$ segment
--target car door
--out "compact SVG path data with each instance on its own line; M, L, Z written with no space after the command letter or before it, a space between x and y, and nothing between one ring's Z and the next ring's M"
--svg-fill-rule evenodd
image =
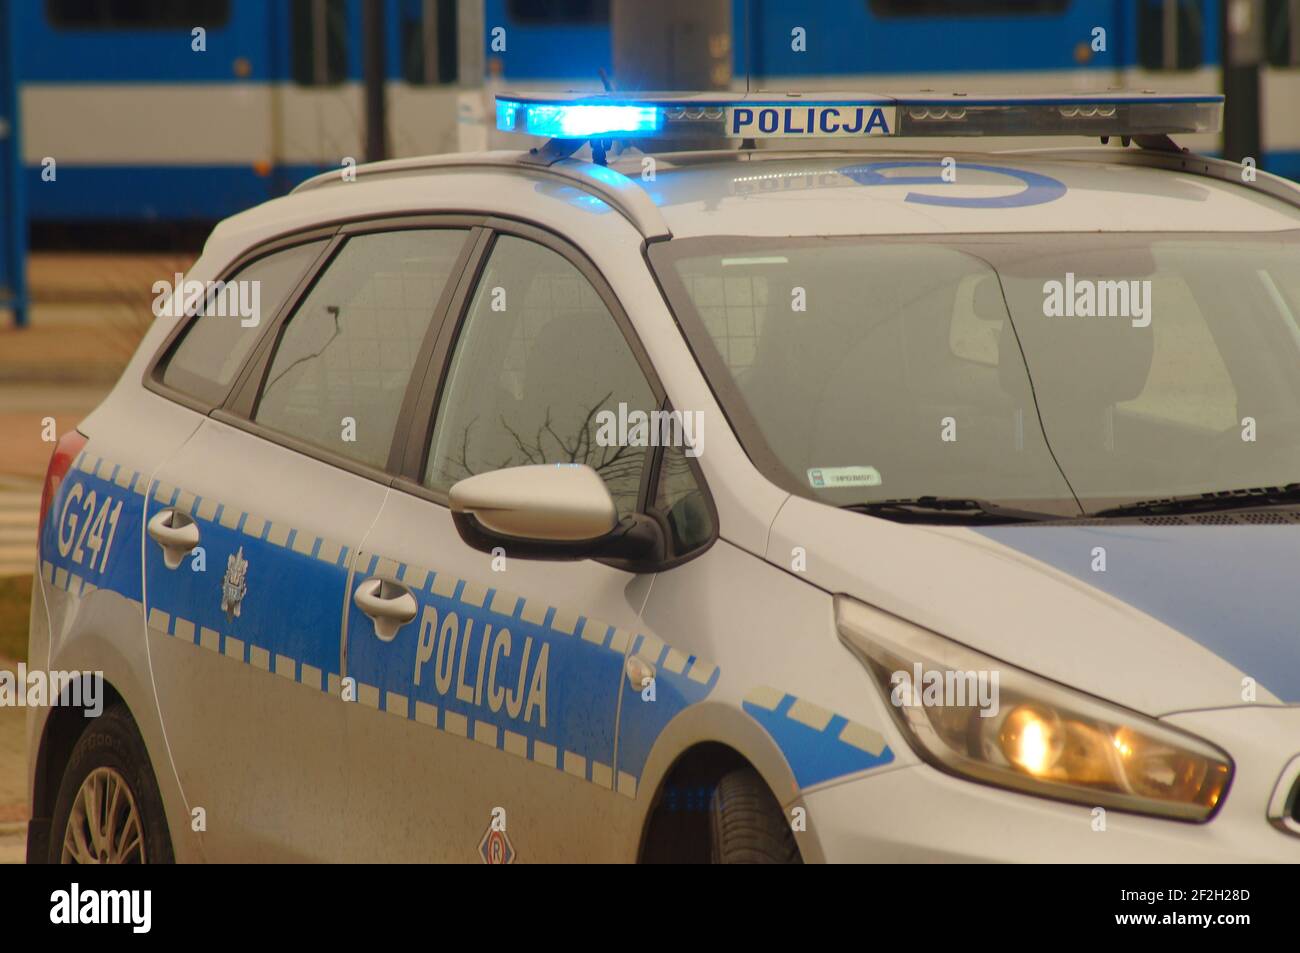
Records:
M168 743L192 817L201 809L204 851L213 861L338 858L346 794L341 663L343 607L358 545L380 511L389 481L389 460L412 380L418 382L445 307L443 295L462 266L471 231L462 223L355 226L332 239L326 262L262 340L227 400L157 473L149 489L145 554L148 624L153 672ZM230 320L205 315L196 322Z
M348 707L349 810L358 834L355 857L407 861L610 860L621 856L606 828L632 824L628 779L615 772L618 710L624 661L652 578L593 561L541 561L473 550L459 537L446 504L448 489L463 476L530 463L588 463L602 476L622 517L637 509L645 489L646 447L599 445L594 420L601 410L648 411L660 406L662 395L612 293L587 260L547 232L496 221L451 311L464 317L445 326L430 372L406 451L403 469L363 545L348 611L346 667L364 704ZM384 631L356 605L363 586L368 593L411 599L412 622Z

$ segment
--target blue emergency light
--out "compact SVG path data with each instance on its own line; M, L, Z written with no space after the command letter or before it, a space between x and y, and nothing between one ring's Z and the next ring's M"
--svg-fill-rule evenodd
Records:
M497 94L497 125L500 130L564 140L656 138L662 140L711 136L739 139L837 139L874 137L1023 136L1074 135L1094 137L1149 137L1220 131L1224 97L1210 94L1159 94L1148 92L1011 96L982 96L957 93L881 96L847 93L601 93Z

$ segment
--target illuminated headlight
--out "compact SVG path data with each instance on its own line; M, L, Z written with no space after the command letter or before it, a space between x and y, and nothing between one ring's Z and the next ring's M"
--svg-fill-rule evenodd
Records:
M1204 741L1143 716L1010 666L845 596L835 597L836 622L841 639L862 660L883 693L902 732L918 754L933 765L958 776L1027 793L1083 804L1194 821L1208 820L1225 795L1233 772L1228 755Z

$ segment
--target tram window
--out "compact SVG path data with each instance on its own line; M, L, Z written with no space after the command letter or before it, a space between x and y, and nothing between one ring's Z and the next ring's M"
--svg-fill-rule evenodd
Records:
M1138 48L1138 62L1144 68L1150 70L1188 70L1202 66L1206 22L1203 0L1138 0L1137 18Z
M293 0L291 9L292 23L292 41L291 54L293 78L298 84L308 86L325 86L344 82L347 72L347 25L345 0Z
M417 85L453 84L458 78L456 0L401 0L399 10L403 78L409 83Z
M929 16L990 16L1014 14L1048 14L1065 12L1069 5L1069 0L981 0L906 0L869 0L869 8L873 14L884 17Z
M507 7L509 19L516 23L536 25L582 24L593 25L609 23L610 17L610 0L508 0Z
M1300 0L1266 0L1265 11L1265 26L1264 31L1267 62L1274 66L1283 67L1300 67Z
M46 19L58 30L117 30L190 29L196 26L215 28L226 25L230 15L230 0L45 0Z

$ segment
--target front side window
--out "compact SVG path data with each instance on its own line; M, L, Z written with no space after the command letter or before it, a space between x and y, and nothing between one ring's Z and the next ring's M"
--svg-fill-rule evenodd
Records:
M650 254L694 349L754 461L779 484L815 500L848 505L931 496L980 500L1067 515L1158 498L1300 483L1300 231L1257 235L1044 235L965 239L689 239L652 246Z
M273 355L252 419L258 424L346 458L375 467L385 466L404 395L420 349L468 233L461 229L414 229L354 236L347 241L288 320Z
M655 397L615 319L588 280L569 260L545 246L514 236L498 236L457 340L440 402L425 477L427 486L443 492L465 477L502 468L543 463L580 463L590 465L605 481L622 517L635 511L647 449L621 438L628 428L600 426L635 412L648 413L656 408Z

